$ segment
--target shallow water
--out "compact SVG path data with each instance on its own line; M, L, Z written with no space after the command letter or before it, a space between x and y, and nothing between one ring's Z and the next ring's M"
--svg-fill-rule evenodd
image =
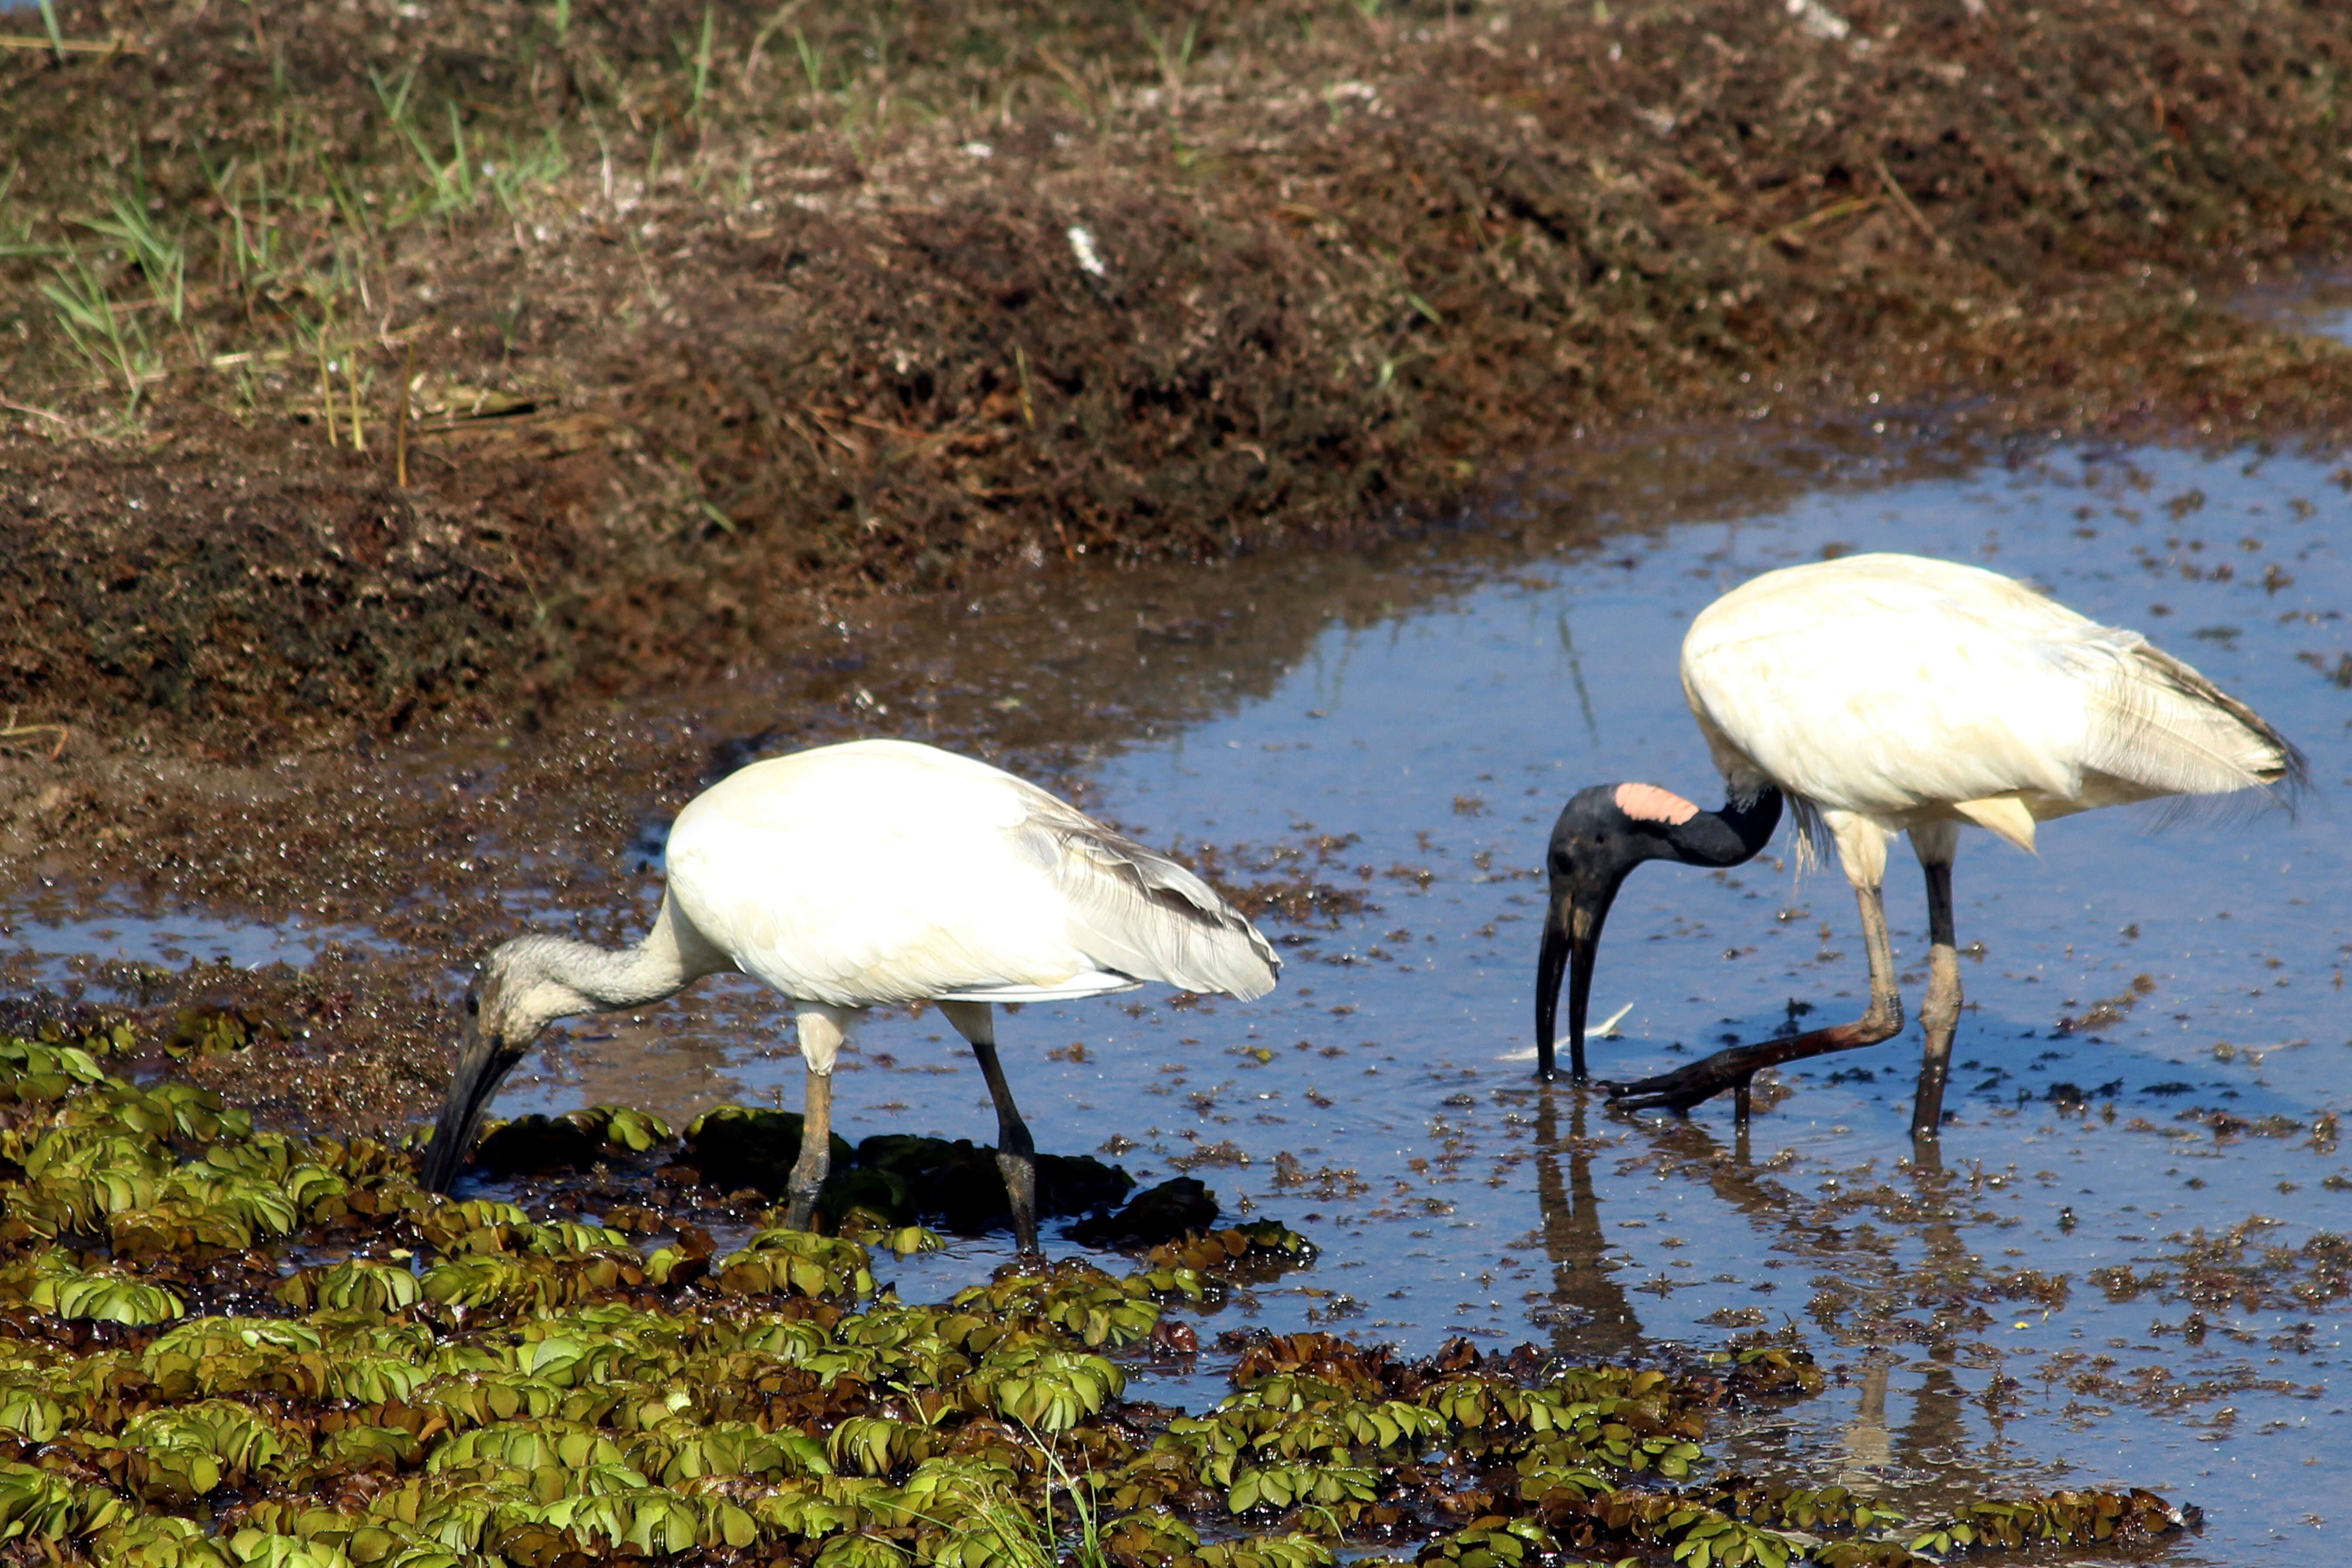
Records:
M1000 1027L1013 1083L1043 1148L1113 1153L1145 1183L1189 1169L1236 1211L1278 1215L1325 1248L1318 1266L1254 1292L1202 1326L1331 1327L1424 1351L1458 1333L1500 1347L1532 1338L1576 1357L1662 1355L1752 1328L1798 1330L1834 1374L1829 1394L1723 1436L1741 1464L1874 1484L1924 1508L1988 1486L2137 1483L2204 1506L2210 1522L2182 1560L2293 1563L2352 1489L2352 1437L2339 1385L2347 1306L2302 1247L2315 1233L2352 1231L2352 1178L2318 1118L2352 1110L2352 1011L2341 989L2348 848L2332 795L2352 772L2352 565L2338 546L2352 474L2292 458L2060 449L2007 466L1964 464L1910 447L1847 458L1810 490L1780 473L1713 510L1621 484L1602 543L1562 545L1574 483L1530 487L1498 523L1381 556L1248 564L1181 605L1168 584L1090 589L1022 629L941 625L905 634L845 683L871 732L926 735L935 710L855 685L919 658L950 669L941 696L1040 724L1006 743L1146 841L1209 853L1240 884L1305 871L1375 906L1314 927L1266 921L1287 961L1281 990L1255 1005L1139 995L1021 1012ZM2318 792L2299 816L2257 808L2165 827L2143 807L2049 825L2034 858L1970 833L1955 876L1968 990L1940 1170L1915 1170L1906 1128L1917 1031L1874 1049L1799 1064L1743 1142L1721 1100L1680 1121L1607 1116L1594 1099L1531 1084L1531 994L1544 840L1560 803L1586 783L1646 778L1713 804L1713 774L1675 684L1676 648L1692 614L1748 575L1835 548L1918 550L2031 577L2092 616L2140 628L2255 706L2309 752ZM1632 1078L1772 1030L1806 1005L1815 1024L1858 1014L1867 990L1850 894L1837 873L1796 875L1788 838L1731 873L1649 867L1625 887L1601 951L1594 1017L1629 1009L1595 1068ZM797 1105L800 1072L773 996L715 981L667 1007L574 1024L498 1101L500 1114L626 1100L682 1116L726 1098ZM937 1018L876 1017L842 1063L840 1131L993 1135L981 1077ZM54 976L65 955L297 961L358 928L268 930L131 905L103 911L19 902L4 912L19 972ZM663 825L646 820L618 888L597 874L508 885L509 911L543 923L651 912ZM1010 1257L993 1237L897 1267L909 1295L949 1291ZM1899 847L1887 892L1904 963L1923 957L1923 900ZM764 699L754 681L697 721L710 734L754 735ZM1198 1377L1147 1376L1149 1396L1201 1405L1224 1391L1208 1356ZM714 744L713 771L790 742ZM966 657L991 637L1027 653Z
M2090 1271L2177 1254L2183 1234L2255 1221L2245 1261L2352 1223L2344 1162L2313 1121L2347 1109L2352 1012L2341 991L2350 850L2324 793L2295 823L2275 811L2152 832L2147 807L2051 825L2036 859L1970 833L1956 875L1969 999L1940 1179L1907 1170L1906 1111L1918 1035L1785 1073L1793 1094L1758 1120L1743 1161L1719 1100L1683 1126L1613 1120L1525 1082L1541 846L1559 802L1582 784L1636 777L1706 796L1711 773L1674 673L1682 627L1711 597L1758 571L1843 547L1937 552L2034 579L2094 617L2142 627L2250 701L2308 750L2322 791L2345 780L2351 564L2332 540L2347 512L2342 477L2295 460L2061 451L2011 471L1813 498L1769 517L1665 528L1511 574L1443 610L1327 635L1268 699L1103 766L1098 802L1164 839L1271 845L1317 831L1361 835L1339 860L1370 867L1379 910L1297 950L1283 990L1265 1004L1090 1023L1075 1010L1018 1030L1038 1040L1087 1037L1107 1066L1058 1071L1069 1100L1050 1113L1066 1145L1111 1117L1145 1120L1143 1164L1228 1141L1252 1160L1212 1180L1313 1231L1328 1249L1313 1282L1361 1304L1350 1326L1421 1347L1457 1331L1517 1339L1537 1321L1570 1353L1705 1341L1738 1321L1804 1324L1845 1385L1758 1440L1758 1452L1964 1483L1984 1475L2134 1480L2204 1503L2213 1561L2290 1561L2352 1483L2352 1433L2336 1390L2346 1303L2265 1310L2104 1297ZM1632 1077L1772 1029L1794 998L1829 1019L1856 1015L1867 992L1850 894L1838 875L1794 876L1785 836L1763 859L1727 874L1647 868L1621 894L1600 959L1595 1018L1628 1005L1623 1040L1595 1045L1600 1070ZM1898 849L1889 908L1906 965L1924 946L1922 895ZM1304 1175L1345 1167L1370 1189L1352 1198L1281 1185L1278 1154L1294 1150ZM2018 1293L2018 1269L2071 1277L2063 1307ZM2273 1135L2217 1135L2189 1111L2225 1110ZM2048 1098L2062 1080L2088 1093L2087 1116ZM1269 1318L1328 1313L1330 1301L1264 1307ZM2109 998L2105 1020L2064 1031Z
M2313 1271L2263 1258L2352 1223L2345 1162L2313 1121L2347 1109L2352 1012L2339 986L2352 932L2340 896L2352 858L2326 789L2345 780L2351 564L2332 540L2347 509L2342 479L2294 459L2065 451L1955 479L1825 491L1770 515L1626 531L1596 549L1493 572L1439 607L1323 630L1268 691L1092 766L1088 803L1155 842L1246 847L1226 860L1353 834L1317 874L1378 904L1327 931L1286 928L1285 985L1263 1004L1134 1002L1027 1009L1003 1029L1040 1144L1074 1152L1131 1137L1125 1162L1145 1182L1189 1168L1236 1205L1280 1215L1323 1244L1319 1266L1255 1296L1255 1320L1276 1328L1324 1322L1424 1350L1457 1333L1612 1356L1719 1341L1729 1327L1798 1325L1839 1377L1830 1394L1739 1438L1749 1461L1876 1477L1919 1501L1983 1484L2142 1483L2203 1504L2211 1521L2190 1558L2292 1562L2352 1480L2352 1434L2338 1390L2346 1304L2294 1300ZM2092 616L2141 627L2253 704L2308 750L2322 792L2297 821L2272 809L2155 831L2146 808L2053 824L2035 859L1970 833L1957 874L1969 998L1940 1174L1911 1170L1906 1117L1917 1037L1802 1065L1741 1149L1720 1100L1683 1124L1610 1118L1569 1090L1536 1091L1527 1061L1541 847L1560 801L1582 784L1638 777L1705 796L1712 773L1675 686L1675 651L1690 615L1748 574L1838 547L1933 552L2036 579ZM1622 1038L1594 1047L1602 1071L1640 1075L1781 1023L1793 998L1828 1020L1858 1012L1866 988L1850 894L1837 875L1794 875L1787 841L1733 873L1649 868L1620 897L1596 981L1596 1018L1629 1005ZM841 1094L845 1129L989 1135L980 1079L936 1021L876 1021ZM2154 1263L2251 1219L2241 1284L2257 1301L2106 1299L2092 1270ZM1919 961L1923 900L1899 849L1889 900L1904 962ZM905 1269L910 1288L969 1279L1003 1254L982 1244ZM796 1099L789 1057L725 1062L746 1085ZM2049 1097L2061 1081L2085 1092L2085 1113ZM2219 1135L2191 1110L2246 1119ZM2063 1297L2019 1271L2066 1279Z
M224 964L249 970L279 962L299 967L314 962L330 944L366 947L379 945L373 933L359 926L276 922L224 915L124 889L93 898L38 886L0 898L0 979L13 988L55 987L73 995L92 988L110 998L136 994L136 971L147 968L180 970L193 964Z
M2310 273L2284 282L2249 291L2240 303L2251 314L2291 329L2352 343L2352 271L2337 268Z
M1528 879L1559 802L1581 784L1641 777L1701 795L1711 773L1675 683L1680 629L1712 596L1757 571L1843 547L1933 552L2036 579L2092 616L2148 629L2303 742L2323 788L2342 781L2350 699L2337 681L2352 569L2329 539L2345 494L2312 464L2060 452L2018 471L1813 499L1770 518L1674 527L1490 584L1453 609L1330 635L1271 699L1104 769L1102 797L1119 816L1185 840L1276 842L1302 822L1363 836L1346 861L1433 871L1428 888L1375 874L1381 910L1317 942L1276 1001L1198 1018L1155 1014L1099 1044L1150 1061L1178 1095L1210 1090L1213 1107L1159 1101L1152 1150L1230 1139L1255 1160L1234 1183L1295 1221L1307 1205L1266 1180L1276 1152L1355 1170L1372 1191L1354 1202L1318 1202L1331 1250L1317 1279L1365 1303L1364 1329L1421 1345L1458 1331L1520 1335L1533 1311L1567 1352L1707 1338L1715 1313L1804 1323L1823 1292L1891 1302L1877 1322L1824 1336L1823 1359L1852 1363L1852 1384L1769 1442L1786 1453L1963 1477L2052 1466L2177 1490L2208 1505L2216 1561L2288 1560L2301 1516L2340 1510L2352 1443L2330 1375L2342 1352L2343 1311L2212 1310L2189 1344L2182 1303L2105 1302L2088 1271L2175 1252L2170 1237L2263 1216L2252 1253L2352 1223L2352 1195L2318 1184L2346 1165L2309 1136L2315 1114L2345 1110L2352 1014L2341 993L2347 843L2324 796L2294 825L2278 813L2151 834L2147 813L2110 813L2052 826L2033 860L1972 833L1957 874L1969 997L1942 1184L1902 1168L1916 1035L1786 1074L1795 1094L1758 1121L1744 1167L1719 1101L1685 1128L1583 1117L1522 1087L1540 884ZM1801 879L1761 861L1727 874L1652 868L1627 885L1602 947L1594 1016L1628 1005L1623 1041L1594 1047L1601 1070L1633 1077L1777 1025L1791 998L1851 1016L1866 994L1850 895L1835 874ZM1917 963L1924 915L1916 881L1898 858L1889 895L1902 957ZM2220 1138L2179 1118L2189 1108L2294 1121L2293 1136ZM2064 1308L1992 1299L2002 1274L2072 1275ZM2063 1079L2116 1114L2062 1115L2046 1097ZM2062 1035L2104 997L2122 1017ZM1261 1041L1276 1053L1264 1068L1232 1051ZM1111 1073L1075 1092L1108 1098ZM1985 1403L1996 1378L2026 1385Z

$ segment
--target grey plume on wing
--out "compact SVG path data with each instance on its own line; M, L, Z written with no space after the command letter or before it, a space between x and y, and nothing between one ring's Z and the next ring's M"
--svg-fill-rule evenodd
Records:
M2099 644L2108 655L2105 670L2082 672L2092 680L2094 712L2102 720L2083 762L2099 771L2160 795L2215 795L2280 784L2289 795L2306 783L2306 761L2296 748L2246 704L2224 692L2196 669L2132 633L2106 630Z
M1268 942L1248 920L1184 867L1092 821L1066 804L1039 789L1029 795L1027 816L1013 834L1016 844L1055 879L1068 904L1071 941L1102 968L1202 993L1223 993L1247 1002L1273 991L1280 963Z

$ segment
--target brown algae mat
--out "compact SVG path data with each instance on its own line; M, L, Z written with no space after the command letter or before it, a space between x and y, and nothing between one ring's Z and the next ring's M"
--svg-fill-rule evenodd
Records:
M1062 1562L1213 1568L1322 1568L1339 1556L1495 1568L1591 1561L1893 1568L2034 1544L2142 1555L2195 1518L2149 1493L2063 1492L1969 1501L1945 1517L1909 1520L1841 1486L1794 1487L1717 1473L1701 1445L1711 1412L1802 1399L1823 1384L1806 1353L1760 1336L1671 1369L1565 1366L1532 1350L1492 1356L1459 1340L1423 1363L1320 1333L1223 1335L1233 1394L1195 1415L1121 1398L1135 1360L1196 1357L1199 1331L1170 1312L1213 1316L1235 1286L1312 1258L1278 1224L1187 1236L1117 1276L1080 1261L1003 1272L940 1304L905 1303L884 1283L887 1254L937 1244L919 1227L872 1228L853 1210L836 1237L765 1227L718 1252L674 1163L638 1188L670 1210L551 1186L520 1205L421 1194L410 1153L367 1141L286 1137L187 1087L138 1088L105 1071L128 1033L84 1038L0 1042L0 1553L8 1561L317 1568L640 1561L1041 1568ZM647 1117L608 1114L600 1188L667 1137Z
M1332 543L1448 513L1569 437L1722 420L1952 409L1996 429L2339 438L2352 401L2352 353L2221 309L2224 295L2345 252L2352 198L2341 133L2352 12L2290 0L2097 1L2026 9L1991 0L1804 0L1799 5L1239 4L1219 6L755 4L403 5L60 0L0 58L0 713L103 731L183 720L203 747L406 726L478 697L507 712L719 668L850 595L962 584L991 573Z

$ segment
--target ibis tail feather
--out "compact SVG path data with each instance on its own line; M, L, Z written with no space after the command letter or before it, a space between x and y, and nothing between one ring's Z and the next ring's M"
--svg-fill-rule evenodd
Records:
M1225 994L1247 1002L1273 991L1281 963L1263 933L1202 879L1172 859L1109 830L1041 790L1036 790L1022 831L1031 855L1052 874L1067 901L1070 940L1104 969L1196 992Z

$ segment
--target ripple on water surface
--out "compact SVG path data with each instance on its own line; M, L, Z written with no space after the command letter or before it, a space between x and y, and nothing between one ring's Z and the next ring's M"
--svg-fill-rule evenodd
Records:
M2352 1458L2341 1365L2352 1186L2331 1130L2352 1077L2352 1016L2341 988L2352 856L2327 792L2346 781L2352 689L2347 474L2290 458L2067 450L1953 479L1828 489L1769 514L1623 530L1595 548L1482 569L1436 606L1349 625L1306 590L1280 612L1329 620L1301 661L1208 721L1096 760L1087 804L1157 843L1209 847L1229 878L1360 893L1365 908L1284 926L1285 985L1260 1005L1145 996L1024 1011L1001 1031L1041 1147L1115 1152L1145 1182L1189 1170L1237 1206L1275 1211L1324 1245L1321 1263L1228 1311L1278 1329L1325 1323L1423 1351L1457 1333L1616 1357L1793 1324L1834 1372L1830 1394L1736 1436L1743 1463L1883 1479L1925 1504L1942 1488L2130 1481L2204 1504L2212 1522L2187 1559L2295 1562L2321 1522L2342 1525ZM1537 1092L1528 1077L1542 847L1559 804L1586 783L1645 778L1711 802L1715 779L1675 681L1682 631L1709 599L1759 571L1851 549L1937 553L2034 580L2092 617L2140 628L2256 707L2310 752L2320 794L2297 820L2264 808L2165 827L2143 807L2052 824L2034 858L1969 833L1955 876L1967 992L1941 1172L1913 1169L1906 1128L1919 1036L1801 1066L1741 1142L1721 1100L1683 1123L1613 1119L1570 1091ZM1858 1015L1867 986L1850 894L1837 873L1797 875L1787 840L1734 871L1644 868L1618 899L1595 985L1595 1017L1625 1008L1621 1037L1594 1045L1601 1071L1645 1075L1783 1025ZM623 1019L582 1025L580 1073L652 1083L690 1062L715 1091L798 1097L774 1003L740 986L709 999L689 1037ZM929 1019L876 1019L844 1067L841 1131L991 1134L984 1086L950 1032ZM1919 879L1900 849L1888 879L1890 918L1915 1006L1926 940ZM983 1242L906 1266L908 1289L942 1289L984 1273L1004 1249ZM507 1096L500 1110L567 1108L581 1088L544 1079Z

